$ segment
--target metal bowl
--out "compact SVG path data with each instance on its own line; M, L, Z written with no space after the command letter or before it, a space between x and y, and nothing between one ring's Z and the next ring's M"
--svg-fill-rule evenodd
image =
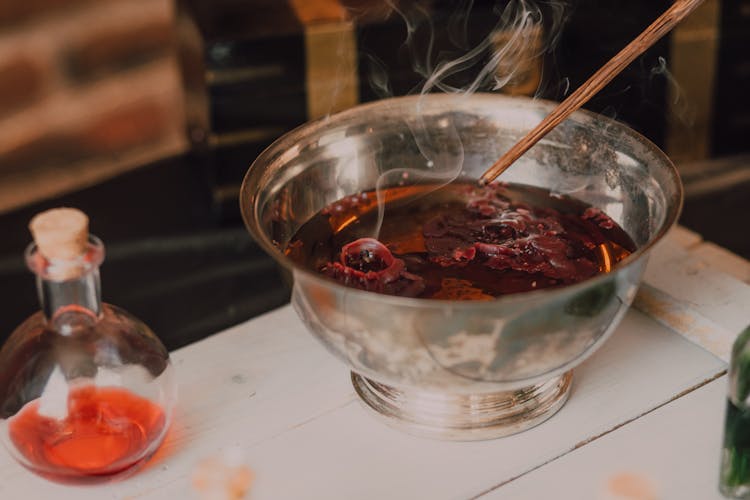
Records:
M502 175L502 180L541 187L577 198L608 213L629 235L639 248L610 272L571 286L504 296L489 302L450 301L396 297L348 288L296 265L281 252L298 228L326 205L347 195L373 189L379 180L399 177L406 166L414 178L448 179L458 173L475 179L507 149L552 110L556 103L490 94L464 96L432 95L389 99L368 104L302 126L280 138L256 159L243 181L240 203L247 229L265 250L292 273L294 281L292 302L301 319L326 348L349 365L356 390L367 405L392 424L414 433L450 439L482 439L511 434L542 422L562 406L570 390L571 370L599 347L622 318L634 296L651 248L676 221L682 204L682 188L674 165L655 145L619 122L588 112L576 112Z

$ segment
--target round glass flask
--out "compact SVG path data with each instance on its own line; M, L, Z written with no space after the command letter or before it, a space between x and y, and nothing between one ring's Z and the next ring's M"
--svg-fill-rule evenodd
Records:
M88 220L82 212L72 209L57 209L38 215L31 227L36 242L29 246L25 255L28 267L35 273L42 310L31 316L14 331L0 351L0 433L3 443L15 459L32 471L53 480L65 482L95 482L126 474L153 455L163 440L171 422L176 396L176 385L168 352L161 342L145 324L122 309L101 302L99 268L104 258L104 247L100 240L88 234ZM41 218L53 234L34 232L34 223Z

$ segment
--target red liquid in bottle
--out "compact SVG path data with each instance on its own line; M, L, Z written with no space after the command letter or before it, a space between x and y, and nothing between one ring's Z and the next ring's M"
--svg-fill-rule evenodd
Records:
M148 400L122 388L86 386L71 389L67 403L68 415L62 420L39 414L39 400L29 403L9 421L9 432L11 440L19 451L30 463L30 468L36 472L58 479L73 480L89 477L105 476L121 472L138 463L156 449L152 444L163 437L166 418L162 408Z

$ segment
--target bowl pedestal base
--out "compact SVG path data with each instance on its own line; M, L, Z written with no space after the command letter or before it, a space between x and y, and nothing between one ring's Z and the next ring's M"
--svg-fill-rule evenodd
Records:
M379 383L352 372L352 381L355 389L363 402L389 425L409 433L432 438L463 441L492 439L520 432L542 423L561 408L569 395L573 371L568 372L541 383L515 390L473 394L455 394L428 391L411 388L399 388Z

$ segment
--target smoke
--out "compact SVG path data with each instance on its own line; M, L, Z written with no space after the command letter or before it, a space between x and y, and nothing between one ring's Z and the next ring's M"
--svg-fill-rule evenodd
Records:
M460 176L463 168L464 150L458 130L449 113L429 117L424 111L424 102L432 92L448 93L460 100L480 91L505 91L512 93L532 81L524 93L535 94L542 75L529 74L538 63L538 59L558 41L565 17L565 3L557 1L507 0L496 3L486 27L478 34L470 22L474 0L462 0L457 3L446 22L437 22L421 1L403 2L385 0L388 6L405 24L405 36L400 50L408 55L413 72L423 78L421 82L408 93L420 95L408 126L424 161L424 168L399 168L382 172L376 183L379 212L373 237L377 237L385 214L384 187L430 182L437 188L453 181ZM369 85L379 98L392 96L392 86L388 79L389 70L383 62L374 56L366 55ZM445 27L438 31L436 25Z
M508 0L497 3L490 14L495 24L488 29L480 29L485 32L477 43L471 44L475 28L468 23L474 4L474 0L460 0L449 16L444 30L436 30L431 13L418 1L396 3L392 0L385 0L389 6L403 21L407 32L401 48L408 52L413 71L424 79L422 85L416 89L421 95L434 91L467 95L480 91L495 91L503 89L513 78L520 69L552 48L558 41L565 18L565 3L558 1ZM442 42L440 54L435 55L438 38ZM452 78L463 84L452 84Z
M536 35L541 21L541 14L537 8L531 8L526 1L510 1L503 10L499 21L494 30L472 49L462 56L452 60L441 62L427 78L420 92L423 95L437 88L444 92L469 95L489 87L493 90L500 90L513 78L517 67L523 63L525 58L538 57L536 53L528 54L528 48L533 47L535 40L531 37ZM466 87L453 87L446 82L451 76L475 67L479 69L473 81ZM489 52L489 60L482 67L481 63Z
M385 0L386 4L403 19L406 29L406 37L401 47L409 52L410 59L415 73L424 76L432 72L432 62L435 34L432 19L429 13L419 0L411 2L403 2L404 6L392 0ZM423 34L426 40L423 44L418 42Z
M560 80L560 82L558 86L558 94L564 97L567 97L570 92L570 86L571 86L569 77L565 77Z
M668 95L671 99L670 113L672 117L684 125L691 127L695 124L696 119L695 114L691 109L681 87L675 78L669 70L666 59L660 56L656 65L650 69L650 73L649 80L662 77L666 79Z
M363 57L367 73L370 86L378 98L382 99L392 97L393 93L388 76L387 68L386 67L382 60L371 54L363 54Z

